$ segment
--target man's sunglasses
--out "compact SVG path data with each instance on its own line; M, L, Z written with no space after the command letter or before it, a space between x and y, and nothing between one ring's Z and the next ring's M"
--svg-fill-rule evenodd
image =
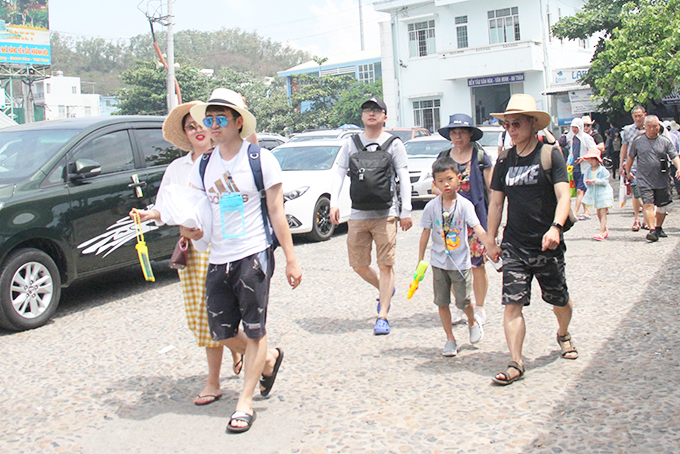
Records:
M523 123L519 120L515 120L511 122L509 122L501 121L501 125L504 129L509 130L512 126L512 128L519 129Z
M205 117L203 120L203 124L208 128L212 127L213 123L216 122L218 126L222 127L226 127L228 124L228 119L226 116L220 115L221 116L211 117Z

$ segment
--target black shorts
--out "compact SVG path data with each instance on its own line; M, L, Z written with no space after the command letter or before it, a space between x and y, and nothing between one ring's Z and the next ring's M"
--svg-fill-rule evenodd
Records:
M503 285L502 304L506 305L517 304L528 306L530 302L532 280L535 276L542 290L542 299L553 306L565 307L569 301L569 296L566 282L564 252L560 251L552 251L548 253L527 251L522 249L504 246L502 251L503 267Z
M267 259L267 269L265 274L257 253L237 261L218 265L210 264L207 271L206 280L206 307L208 314L208 323L213 341L219 341L235 337L238 332L239 325L242 321L246 337L257 340L267 334L265 328L271 276L274 270L274 255L270 247L265 252Z

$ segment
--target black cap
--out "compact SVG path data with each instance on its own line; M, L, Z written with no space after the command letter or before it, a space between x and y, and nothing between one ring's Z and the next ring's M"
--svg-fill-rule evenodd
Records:
M386 105L384 101L380 98L374 96L362 103L361 107L362 109L366 108L370 103L375 104L379 107L386 112Z

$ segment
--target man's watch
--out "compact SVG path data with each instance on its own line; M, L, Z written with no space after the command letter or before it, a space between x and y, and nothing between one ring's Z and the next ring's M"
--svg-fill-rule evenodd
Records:
M561 232L563 232L564 226L556 222L554 222L550 225L553 227L555 227Z

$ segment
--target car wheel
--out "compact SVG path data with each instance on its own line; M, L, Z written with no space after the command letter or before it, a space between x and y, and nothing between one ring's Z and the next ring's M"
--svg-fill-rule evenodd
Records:
M30 248L16 251L8 256L0 269L0 326L9 329L18 331L36 328L45 324L55 312L59 303L61 287L61 279L56 265L50 256L39 250Z
M330 215L330 202L329 198L325 196L321 196L316 203L314 211L313 224L312 229L308 236L312 241L327 241L332 235L336 226L331 222Z

